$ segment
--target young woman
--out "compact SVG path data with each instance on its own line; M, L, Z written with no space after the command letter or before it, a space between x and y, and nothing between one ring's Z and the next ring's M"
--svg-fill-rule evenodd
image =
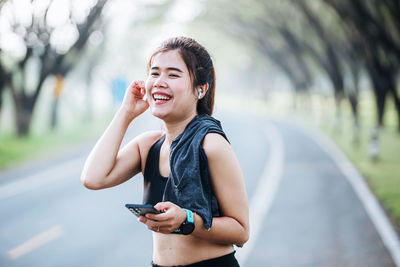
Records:
M162 214L149 214L139 217L139 221L153 231L153 266L239 266L234 255L234 244L241 246L249 239L248 206L244 182L238 161L218 121L211 116L213 110L215 89L215 76L213 63L206 49L191 38L179 37L166 40L152 55L148 64L148 76L146 82L134 81L127 89L121 106L114 118L91 152L82 171L81 180L84 186L90 189L101 189L119 185L142 171L144 178L144 203L154 205ZM128 126L149 107L153 115L164 121L165 131L156 131L146 132L136 137L120 150L120 145Z

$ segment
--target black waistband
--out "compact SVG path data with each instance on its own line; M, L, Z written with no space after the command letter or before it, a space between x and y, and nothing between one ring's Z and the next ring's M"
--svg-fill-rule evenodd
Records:
M239 265L234 255L235 251L231 253L220 257L210 259L195 263L187 265L183 265L175 266L176 267L218 267L222 266L227 267L239 267ZM152 266L155 267L168 267L155 264L152 261Z

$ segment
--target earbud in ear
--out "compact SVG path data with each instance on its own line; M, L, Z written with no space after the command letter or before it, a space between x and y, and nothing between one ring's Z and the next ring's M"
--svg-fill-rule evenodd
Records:
M199 89L198 92L199 90L198 99L201 99L202 91L202 90L200 87Z

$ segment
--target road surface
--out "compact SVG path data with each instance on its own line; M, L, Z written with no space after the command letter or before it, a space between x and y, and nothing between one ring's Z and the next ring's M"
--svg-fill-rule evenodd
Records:
M215 116L220 119L240 162L244 175L250 204L252 234L249 242L242 248L237 248L237 256L243 266L396 266L391 252L387 247L360 198L331 155L324 150L314 137L297 124L255 116L244 113L218 112ZM84 161L92 144L26 168L6 171L0 174L0 266L14 267L19 266L61 267L82 266L150 266L152 252L151 233L124 207L124 203L140 203L142 198L142 176L138 175L122 185L113 188L97 191L86 190L80 183L79 177ZM155 120L147 113L132 126L124 142L144 130L160 128L161 124Z

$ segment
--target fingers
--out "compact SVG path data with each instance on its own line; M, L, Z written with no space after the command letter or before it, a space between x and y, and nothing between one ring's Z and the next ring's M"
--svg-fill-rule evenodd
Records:
M144 81L138 80L134 80L130 85L129 87L131 91L136 97L143 98L146 93Z
M166 213L158 214L147 213L145 216L145 218L155 221L161 222L164 221L168 220L170 216L167 214Z
M186 212L178 206L170 202L160 202L155 205L155 208L160 211L165 211L160 214L153 214L149 213L144 216L139 217L138 221L144 223L151 230L163 233L170 233L179 228L186 219Z
M144 81L140 81L139 84L139 85L141 89L141 91L140 91L142 95L145 95L146 93L145 85Z
M138 221L144 224L148 227L148 229L155 231L159 231L160 230L160 226L158 222L157 221L153 221L149 219L144 216L139 216Z
M137 87L144 88L145 86L145 85L144 81L140 80L134 80L134 82L133 80L129 86L130 87L135 88L133 87Z
M157 203L154 207L159 211L166 211L170 209L175 207L178 208L179 208L179 207L171 202L161 202Z
M157 221L149 219L144 216L140 216L138 219L138 221L146 225L148 229L152 230L153 231L167 234L172 232L178 228L173 227L175 226L169 221Z

